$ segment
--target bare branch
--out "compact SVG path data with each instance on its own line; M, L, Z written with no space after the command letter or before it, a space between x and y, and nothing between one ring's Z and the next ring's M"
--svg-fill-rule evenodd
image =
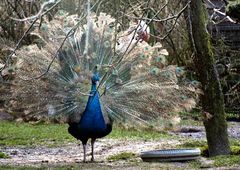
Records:
M58 5L61 1L62 0L58 0L53 6L46 11L42 13L35 15L38 16L33 18L34 20L29 27L24 33L20 39L17 43L11 54L8 56L6 61L4 65L0 70L1 75L2 74L2 70L3 70L8 66L10 61L12 57L15 53L16 51L19 47L21 43L24 38L30 31L38 19L40 18L49 12ZM49 4L55 2L55 0L49 0L48 3ZM45 7L46 5L46 3L43 3L45 4L41 5Z
M41 6L40 10L39 11L36 15L22 19L12 18L12 17L10 18L16 21L22 21L20 22L31 20L35 20L37 17L37 19L41 17L50 11L59 4L62 0L58 0L56 3L55 0L49 0L48 2L44 2ZM43 12L48 5L51 5L49 4L53 4L49 9L44 12Z
M61 44L59 48L57 49L56 53L49 64L46 70L41 74L35 77L33 77L28 79L24 79L22 80L28 81L41 78L42 77L46 75L49 71L53 63L57 57L64 44L68 37L75 33L76 30L79 26L83 19L87 17L87 15L83 15L75 25L69 30ZM99 1L98 1L89 9L92 10Z

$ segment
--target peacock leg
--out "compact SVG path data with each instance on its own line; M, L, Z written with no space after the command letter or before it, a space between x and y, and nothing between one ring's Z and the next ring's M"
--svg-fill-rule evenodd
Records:
M92 138L91 141L91 146L92 150L91 154L92 156L91 161L94 161L94 144L96 139Z
M84 153L83 158L83 162L86 162L86 144L83 144L83 155Z

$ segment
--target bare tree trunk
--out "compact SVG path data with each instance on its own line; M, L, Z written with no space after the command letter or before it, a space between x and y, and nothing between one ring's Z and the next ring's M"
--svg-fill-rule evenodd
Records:
M191 42L192 47L195 54L194 63L196 67L196 72L198 73L199 79L201 83L204 94L201 98L202 106L204 117L204 124L206 131L209 150L209 156L224 155L229 154L230 152L227 130L227 125L225 116L224 105L224 101L221 87L217 71L215 66L215 62L214 55L211 48L211 44L209 35L206 29L206 10L202 1L203 0L192 0L189 9L189 34Z

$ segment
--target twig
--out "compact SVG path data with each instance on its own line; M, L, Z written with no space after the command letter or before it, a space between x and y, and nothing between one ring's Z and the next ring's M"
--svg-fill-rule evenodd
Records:
M0 74L2 74L2 70L4 70L7 66L9 63L9 62L13 55L19 47L21 43L24 38L29 32L32 28L38 19L41 18L41 17L49 12L61 2L61 0L58 0L53 6L46 11L42 13L41 13L34 18L34 20L29 27L24 33L23 35L18 42L15 47L11 54L7 57L6 63L4 65L0 70ZM51 0L47 3L50 4L50 1L52 4L52 1ZM41 5L45 7L46 6L46 3L44 3L45 5ZM40 11L42 11L41 9Z
M235 89L236 87L237 89L237 87L240 83L240 81L238 81L235 85L230 88L227 93L229 93Z
M116 66L115 64L113 68L112 66L110 70L109 68L109 71L105 73L102 79L101 79L97 88L97 92L99 88L102 84L104 82L102 81L106 78L107 80L109 77L108 73L109 74L114 68L115 67L117 67L123 59L127 53L137 33L138 29L140 26L142 20L143 20L142 18L144 17L144 13L143 13L139 23L138 24L131 39L129 44L128 45L126 49L120 58L116 63ZM147 7L149 6L150 0L148 0L147 3ZM135 42L135 46L139 41L140 39L139 39ZM131 51L133 48L130 50Z
M195 43L195 41L193 35L192 23L191 12L190 7L190 3L188 3L188 20L189 24L188 22L189 26L189 31L191 39L190 41L192 42L191 45L192 43L193 53L194 55L197 54L197 49Z
M36 15L22 19L12 18L11 16L11 19L18 21L24 22L23 21L33 20L37 18L39 18L44 15L50 11L62 1L63 0L58 0L56 3L55 0L49 0L48 2L44 2L41 6L40 10L39 11ZM54 4L52 7L47 10L48 11L43 12L46 6L51 5L49 4Z
M161 9L157 11L158 12L154 11L152 12L156 12L155 14L152 18L146 18L144 17L142 18L129 15L122 12L122 14L128 17L129 18L140 20L144 20L149 22L148 24L154 21L155 22L166 22L166 21L174 19L178 17L178 16L180 12L180 16L181 14L184 10L182 12L182 10L178 13L175 15L173 15L163 19L156 19L155 17L167 6L169 2L167 1L161 8Z
M23 39L29 32L35 23L38 19L39 18L36 18L29 27L24 33L23 35L18 42L10 55L8 56L4 65L1 69L0 72L2 72L2 70L6 68L9 63L11 58L12 58L13 54L15 54L16 51L19 47Z
M175 27L179 18L181 15L188 7L191 2L191 0L189 0L187 4L175 15L174 16L163 19L163 20L167 20L165 19L169 20L169 18L174 19L174 22L172 26L171 27L163 37L156 36L152 34L149 34L152 36L161 40L163 40L167 38L171 33ZM149 21L149 22L153 21L153 19ZM155 16L156 18L156 15ZM175 18L172 18L173 17Z
M161 8L161 9L157 11L154 15L149 21L147 24L148 25L152 22L155 17L158 16L159 13L168 5L169 1L167 1Z
M21 17L21 16L18 12L16 8L17 7L14 7L12 3L7 0L8 5L10 6L19 17L20 19Z
M79 26L82 21L87 15L84 15L83 17L79 19L79 20L68 32L65 37L60 46L56 52L56 53L49 64L46 70L41 74L35 77L33 77L29 79L24 79L22 80L28 81L41 78L42 77L46 75L50 69L53 63L57 57L65 42L70 35L76 31L76 30ZM95 6L99 1L97 1L90 9L90 10L94 8Z

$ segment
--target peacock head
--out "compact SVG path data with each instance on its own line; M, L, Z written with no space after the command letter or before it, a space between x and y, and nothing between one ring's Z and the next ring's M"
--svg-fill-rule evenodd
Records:
M100 79L99 74L98 73L94 73L91 79L93 84L96 84Z

